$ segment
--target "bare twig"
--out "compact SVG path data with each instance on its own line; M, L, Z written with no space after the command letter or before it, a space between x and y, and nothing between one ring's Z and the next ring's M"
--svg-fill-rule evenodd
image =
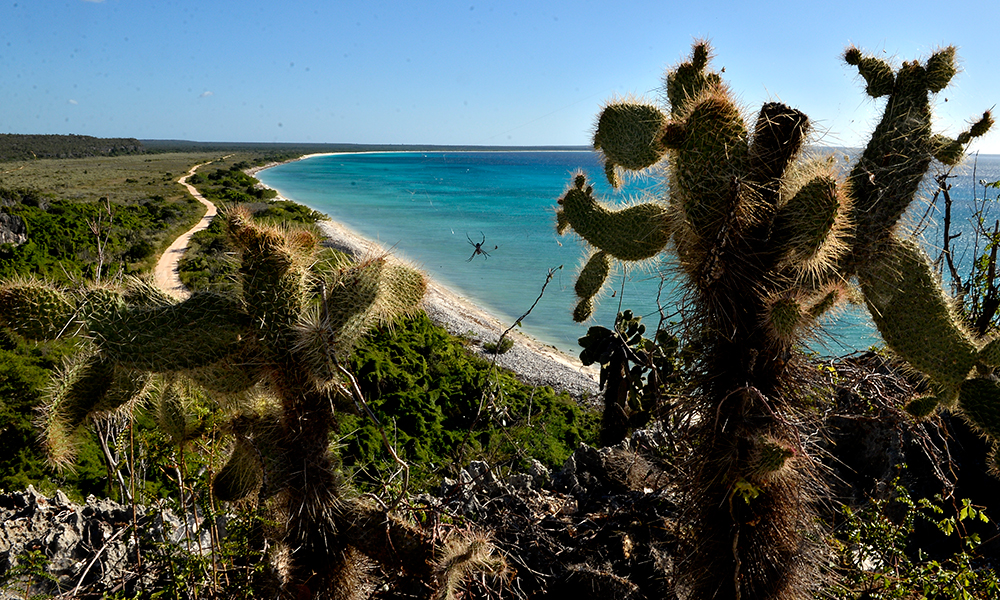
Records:
M497 352L495 352L491 363L490 374L495 377L497 374L499 355L504 341L509 333L516 327L520 326L523 320L529 316L544 294L545 290L557 271L561 270L563 266L561 266L549 269L545 280L536 299L526 312L519 317L513 324L503 331L496 343ZM492 389L484 390L476 415L469 429L470 434L475 427L479 420L486 405L487 397L496 397ZM495 388L499 393L499 385Z
M108 538L87 565L83 571L74 589L65 597L70 598L76 598L79 590L82 584L90 570L94 565L105 550L110 547L113 541L127 531L132 530L132 525L129 524L115 532L110 538Z
M350 391L359 411L364 413L375 425L381 436L387 450L400 469L403 474L403 484L398 496L390 505L389 510L394 510L406 495L409 483L409 465L399 457L393 446L389 441L379 420L364 399L356 379L349 371L337 362L334 363L340 372L351 384Z

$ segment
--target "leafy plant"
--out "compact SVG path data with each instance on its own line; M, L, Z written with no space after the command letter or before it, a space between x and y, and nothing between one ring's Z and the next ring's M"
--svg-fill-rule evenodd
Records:
M606 446L617 444L624 439L629 429L644 425L659 411L663 397L668 388L680 388L682 383L678 338L663 329L657 330L654 341L644 338L646 327L629 309L617 315L613 331L600 326L589 327L587 335L578 340L583 349L580 355L581 362L586 366L600 364L600 386L604 393L604 406L600 443Z
M33 595L31 591L34 582L46 580L52 582L57 580L48 570L49 560L42 550L35 548L22 552L15 558L14 563L0 578L0 589L9 590L17 588L21 598L28 600L43 596Z
M24 219L28 232L28 242L6 249L0 265L0 277L9 278L18 275L34 274L65 282L72 278L95 277L100 269L105 277L120 274L136 274L148 266L162 237L171 229L196 217L196 208L187 204L172 203L160 198L134 204L111 203L105 198L90 202L49 199L43 207L31 205L29 192L0 190L0 195L16 198L19 202L3 210ZM101 222L100 235L96 235L93 225Z
M483 349L492 354L503 354L509 351L514 346L514 341L510 338L505 338L497 343L489 342L483 344Z
M361 391L380 423L391 423L393 440L400 457L412 464L411 482L416 489L426 489L442 475L452 476L472 458L488 458L494 464L525 464L532 458L552 467L560 466L581 442L594 443L597 429L597 416L565 394L556 394L549 388L534 388L519 382L512 374L502 371L492 375L488 361L468 353L459 342L421 313L396 322L392 328L379 330L360 343L350 361ZM381 486L395 468L374 423L358 415L340 414L338 427L343 439L340 454L346 467L364 471L355 482ZM503 402L476 420L483 390L495 385L503 396Z
M1000 592L1000 586L995 571L976 555L982 542L978 534L967 529L974 524L991 522L985 513L968 499L963 499L953 512L946 508L943 498L913 500L907 490L897 483L892 498L883 500L871 500L869 506L857 511L845 506L842 510L845 521L832 538L838 576L837 582L824 590L822 597L847 600L862 597L889 599L909 599L917 592L921 597L942 600L974 600L997 597ZM922 548L912 549L911 539L920 521L929 524L945 538L958 538L959 545L942 558L931 558Z

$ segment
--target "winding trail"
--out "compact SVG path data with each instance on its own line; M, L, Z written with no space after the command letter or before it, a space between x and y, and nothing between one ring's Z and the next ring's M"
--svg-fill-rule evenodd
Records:
M157 286L175 297L182 299L189 297L191 293L182 283L179 277L179 262L187 248L193 234L206 229L217 212L216 206L199 193L195 187L186 182L195 173L197 169L214 161L210 161L193 166L188 172L177 181L186 188L190 194L207 207L207 212L195 226L177 238L164 252L157 263L154 272L154 280Z

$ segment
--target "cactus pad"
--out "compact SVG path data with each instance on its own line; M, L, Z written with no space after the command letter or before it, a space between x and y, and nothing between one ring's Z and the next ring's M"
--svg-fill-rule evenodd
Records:
M960 325L960 320L940 286L924 253L914 241L890 238L881 250L858 274L862 290L871 315L887 344L915 368L928 375L937 383L947 388L957 388L975 366L978 351L967 334Z
M233 351L244 329L244 318L235 299L212 293L199 293L181 303L164 307L124 309L113 318L92 321L90 325L91 332L99 342L104 353L122 365L158 372L165 372L193 368L217 361Z
M973 378L963 382L960 389L958 405L964 416L979 429L994 440L1000 439L1000 384L991 379L979 378Z
M572 226L574 231L592 245L620 260L636 261L650 258L663 250L669 239L666 229L666 211L661 205L651 203L641 204L615 211L609 209L594 199L592 186L585 186L585 178L578 177L575 183L559 202L561 207L557 212L558 221Z
M212 483L214 493L217 498L224 501L236 501L244 498L259 488L261 484L262 476L261 465L256 451L249 443L240 441L236 444L226 464L218 471Z
M28 339L42 340L51 339L68 329L75 312L75 305L68 294L59 289L37 281L28 280L9 284L0 289L0 325L6 326Z
M593 141L594 148L603 152L607 163L638 171L656 164L662 157L666 149L662 146L661 137L668 118L657 107L647 104L632 102L610 103L601 113Z

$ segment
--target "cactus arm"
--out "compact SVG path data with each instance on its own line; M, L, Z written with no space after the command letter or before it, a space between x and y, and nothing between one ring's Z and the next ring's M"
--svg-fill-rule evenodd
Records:
M965 418L992 440L1000 440L1000 386L995 380L984 378L973 378L965 380L962 384L959 395L958 406Z
M672 161L670 189L670 202L681 209L684 221L697 237L707 243L714 243L716 235L727 219L736 209L741 196L733 193L734 184L740 184L745 177L748 154L747 130L743 118L735 104L727 94L720 91L707 95L692 104L690 113L684 116L663 140L675 152Z
M58 288L36 280L20 280L8 283L0 288L0 326L8 327L26 338L36 340L51 340L69 329L75 313L76 305L70 295Z
M994 122L990 111L986 111L981 118L953 140L944 136L935 136L934 140L935 148L935 158L941 162L949 166L958 164L965 155L965 148L972 139L983 136L992 126Z
M600 251L593 254L582 269L575 285L575 293L580 300L574 311L573 317L575 321L582 322L590 318L594 309L594 299L601 291L610 271L610 257L605 251Z
M890 237L880 251L857 275L870 313L885 341L891 348L914 367L948 390L956 391L975 366L979 355L978 351L970 336L961 327L959 317L941 288L925 255L914 241Z
M39 439L46 452L46 461L59 470L68 468L75 459L82 426L91 416L116 410L123 406L145 398L150 393L152 380L149 375L117 368L113 362L99 355L94 347L88 347L84 351L65 360L62 366L57 370L44 393L39 416L36 422L40 432Z
M212 363L198 365L191 369L183 371L183 375L189 378L214 396L221 398L235 396L250 389L265 377L264 360L256 344L251 340L244 339L222 358Z
M812 177L779 209L774 220L769 242L783 262L793 270L796 278L811 277L815 279L825 272L831 271L839 258L848 249L844 239L849 229L847 219L849 201L831 172L825 171Z
M895 81L895 75L890 65L884 61L870 56L864 56L860 50L855 47L851 47L845 51L844 58L845 62L858 68L859 73L867 82L866 93L873 98L877 98L888 95L892 92Z
M341 358L346 357L364 334L374 326L390 323L399 316L410 314L420 303L426 289L426 280L420 272L407 266L390 262L386 256L368 260L341 271L329 285L325 305L328 322L327 326L333 336L336 354Z
M156 372L167 372L195 368L221 359L235 350L245 327L244 318L239 309L239 304L233 299L213 293L199 293L181 303L162 307L125 309L111 318L89 319L89 329L106 356L125 367Z
M243 306L248 316L255 335L264 351L271 354L272 360L283 362L289 360L289 353L294 344L294 327L305 309L309 294L309 267L317 244L316 237L307 232L291 231L254 222L248 210L237 208L227 212L229 236L240 250L240 272Z
M758 186L764 203L772 208L777 204L781 179L790 164L800 151L809 128L809 119L804 113L780 103L770 102L761 107L755 126L753 141L749 150L749 184Z
M723 85L720 74L705 70L711 58L711 50L707 42L699 41L694 44L690 60L682 63L668 71L664 79L664 86L671 109L671 118L677 118L686 113L690 102L710 90L722 89Z
M852 222L856 225L855 252L859 261L885 238L911 203L932 160L937 157L947 164L953 164L961 158L960 148L973 138L985 134L993 123L989 111L967 131L954 140L932 135L930 95L944 89L956 72L954 48L949 47L932 55L923 66L918 61L905 62L893 76L890 67L881 60L862 56L859 50L852 48L845 53L845 60L858 68L869 84L868 92L874 97L888 96L882 117L862 155L852 170L849 179L853 200Z
M225 501L233 502L244 498L261 487L263 473L258 453L250 443L238 440L226 463L216 474L212 483L212 488L216 498Z
M980 363L989 367L1000 367L1000 337L998 337L985 344L981 349L978 356Z
M557 211L557 219L560 233L571 225L574 231L593 246L620 260L637 261L653 257L664 249L669 239L666 226L666 209L658 204L652 203L641 204L615 211L609 209L594 199L592 186L586 186L586 176L577 175L574 184L559 201L560 207Z
M619 187L620 181L615 172L614 167L619 166L629 170L639 171L655 164L660 161L666 151L661 139L668 119L657 107L647 104L627 101L608 104L600 115L593 140L594 148L602 152L605 159L605 170L612 187Z

